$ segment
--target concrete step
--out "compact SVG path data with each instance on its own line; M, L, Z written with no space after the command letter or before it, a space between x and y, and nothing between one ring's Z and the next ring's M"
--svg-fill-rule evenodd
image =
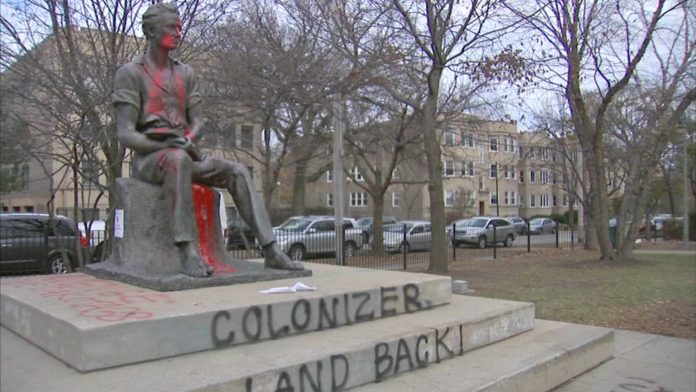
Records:
M380 383L363 386L355 390L362 392L415 392L430 391L503 392L507 391L524 392L540 392L549 390L611 358L614 352L613 330L603 328L549 321L537 320L534 330L486 347L478 349L458 358L414 372L400 375Z
M283 340L270 340L249 344L84 373L79 373L46 354L29 346L15 335L3 329L1 360L3 391L43 391L49 387L54 392L83 390L126 391L313 391L342 390L389 378L403 372L420 373L420 367L428 371L471 354L472 350L530 330L534 324L534 304L455 295L449 305L349 326L293 336Z
M339 327L432 308L449 303L451 296L451 279L443 276L331 266L314 264L310 266L314 276L171 292L159 292L114 281L100 279L81 273L62 275L3 278L0 287L0 323L80 371L88 371L208 350L224 348ZM316 287L316 291L276 294L260 294L261 289L293 286L298 280L308 286Z

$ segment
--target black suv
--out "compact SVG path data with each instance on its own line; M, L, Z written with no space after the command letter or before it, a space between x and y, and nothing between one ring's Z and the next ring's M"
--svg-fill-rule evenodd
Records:
M54 225L51 225L49 214L19 213L10 214L0 214L0 274L34 272L38 271L50 274L62 274L76 270L78 263L75 250L82 252L86 251L86 238L82 238L74 222L63 216L58 215L54 216ZM63 256L62 249L64 249L67 260Z

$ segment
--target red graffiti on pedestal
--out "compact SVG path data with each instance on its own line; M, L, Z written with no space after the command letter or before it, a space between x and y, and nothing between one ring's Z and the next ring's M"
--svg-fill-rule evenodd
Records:
M153 312L143 309L142 304L174 303L174 301L168 294L126 285L118 282L97 279L90 276L79 274L70 274L58 276L41 276L21 278L11 282L13 286L34 292L43 298L49 298L67 305L80 316L106 322L115 322L127 320L138 320L149 319L155 316Z

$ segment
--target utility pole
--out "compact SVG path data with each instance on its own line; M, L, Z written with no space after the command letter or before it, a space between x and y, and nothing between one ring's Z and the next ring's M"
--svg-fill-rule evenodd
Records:
M344 123L342 96L337 93L333 106L334 115L333 122L334 139L333 154L334 202L335 227L336 233L336 255L337 265L344 265L345 261L343 251L344 236L343 225L344 216L343 161L343 134L345 122Z
M498 170L499 171L498 163L496 160L495 167L495 182L496 202L496 216L500 217L499 204L500 206L499 193Z
M683 162L683 213L684 217L683 222L683 242L686 247L689 240L689 196L688 159L688 146L690 141L688 132L686 127L683 127L684 133L684 140L683 153L684 155Z

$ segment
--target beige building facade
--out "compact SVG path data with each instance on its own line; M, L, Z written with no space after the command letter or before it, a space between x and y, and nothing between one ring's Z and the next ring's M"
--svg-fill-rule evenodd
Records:
M529 218L539 215L562 214L568 210L571 199L563 182L568 178L561 169L566 166L564 155L560 153L555 141L543 132L532 133L519 131L515 122L484 120L469 116L456 116L443 126L440 133L442 150L443 186L445 213L448 222L459 218L482 215L517 216ZM405 161L395 169L395 182L404 181L388 186L383 202L384 215L405 219L430 219L429 197L425 161L423 155L420 160ZM358 181L349 178L344 182L344 215L358 218L373 215L375 201L370 196L360 185L365 178L353 175ZM329 214L333 211L333 195L335 188L331 171L327 171L325 177L307 186L306 204L309 211L322 211ZM344 166L350 171L356 169L349 160Z

